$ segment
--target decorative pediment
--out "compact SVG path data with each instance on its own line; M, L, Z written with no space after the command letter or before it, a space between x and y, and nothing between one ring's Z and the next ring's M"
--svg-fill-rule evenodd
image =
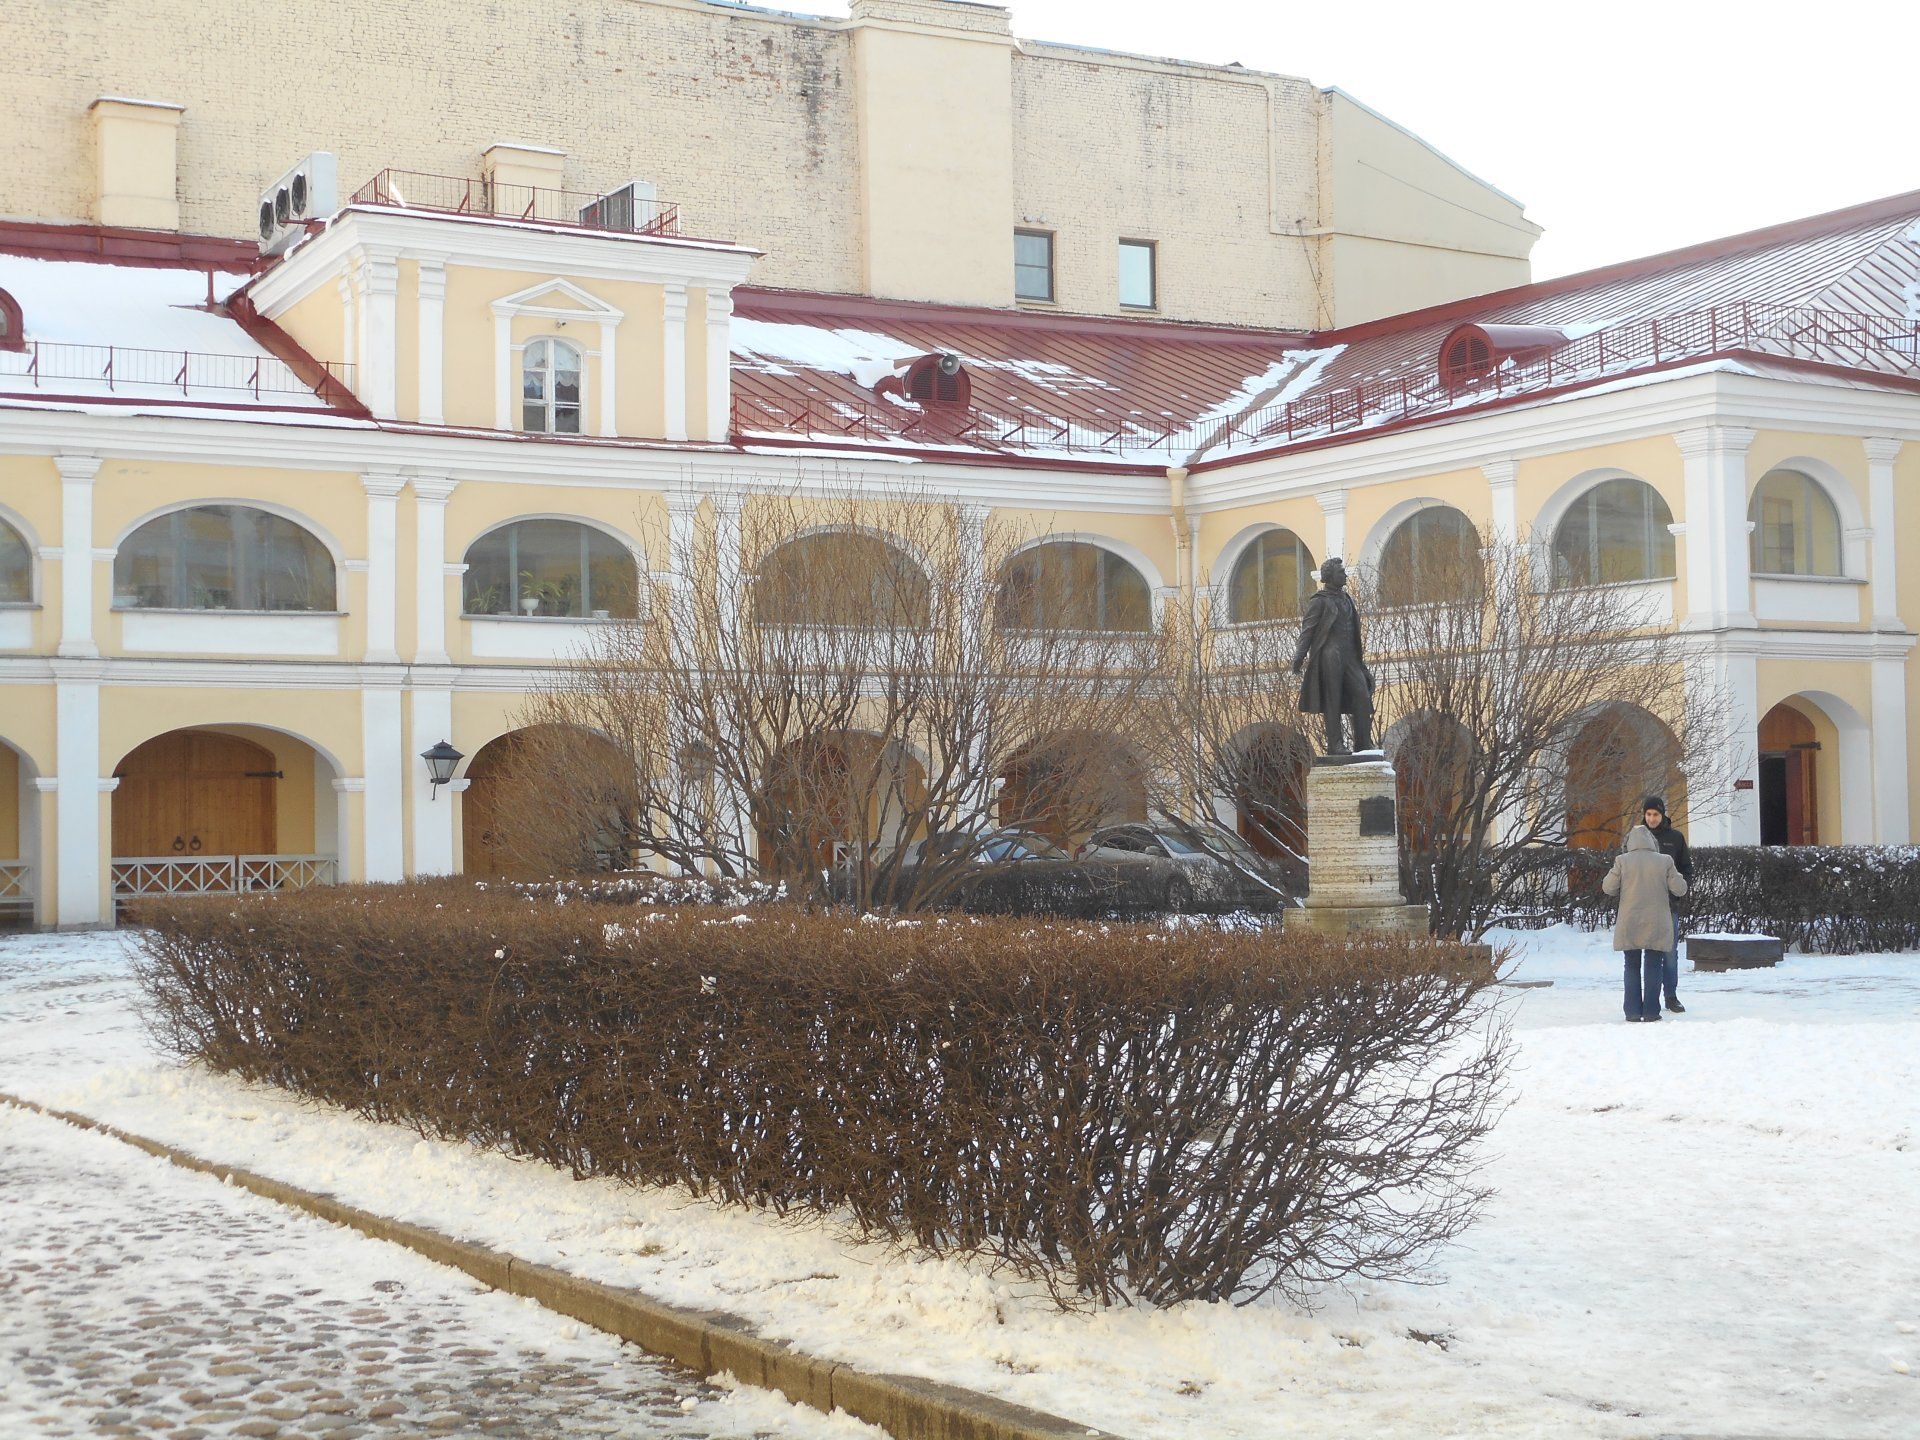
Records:
M616 323L624 318L623 312L569 281L555 277L491 302L495 315L532 315L551 318L591 320L603 323Z

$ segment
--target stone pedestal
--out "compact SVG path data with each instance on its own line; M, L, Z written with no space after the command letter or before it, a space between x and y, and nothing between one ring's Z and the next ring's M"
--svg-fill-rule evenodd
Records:
M1406 903L1399 882L1395 771L1384 758L1317 758L1306 776L1309 888L1303 909L1289 913L1288 922L1326 933L1383 932L1425 934L1429 923L1427 906Z

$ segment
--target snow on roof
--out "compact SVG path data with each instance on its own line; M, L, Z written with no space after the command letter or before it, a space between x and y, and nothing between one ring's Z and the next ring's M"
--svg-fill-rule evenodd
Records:
M0 254L0 286L21 306L26 352L0 351L0 395L103 397L107 396L326 407L305 382L229 316L206 309L210 272L203 268L154 267ZM216 303L226 301L249 278L244 272L212 271L212 293Z

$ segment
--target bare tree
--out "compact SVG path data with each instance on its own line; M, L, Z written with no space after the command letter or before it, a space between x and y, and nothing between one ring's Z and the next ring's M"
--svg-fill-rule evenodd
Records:
M681 502L651 548L669 563L646 580L637 620L614 626L590 652L560 666L522 710L530 735L593 733L619 756L617 785L604 772L606 753L586 745L523 745L514 802L549 825L567 811L592 838L559 847L605 853L605 836L617 831L620 849L689 872L777 877L863 905L910 909L942 900L991 866L995 814L1062 837L1089 831L1115 802L1117 740L1133 725L1161 667L1147 588L1092 610L1074 552L1037 545L1046 534L973 509L911 494L711 494L697 507Z
M1528 539L1502 543L1482 535L1479 546L1430 560L1417 579L1362 577L1368 651L1377 679L1377 724L1392 753L1399 777L1403 872L1410 896L1431 904L1436 933L1478 936L1560 857L1569 840L1617 839L1641 795L1686 790L1694 817L1728 789L1728 708L1679 633L1660 620L1644 590L1624 585L1549 587Z

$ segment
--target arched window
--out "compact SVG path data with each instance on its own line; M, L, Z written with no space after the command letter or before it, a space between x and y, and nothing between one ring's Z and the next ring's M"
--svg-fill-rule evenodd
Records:
M1755 491L1748 516L1753 525L1751 536L1751 563L1754 573L1780 575L1842 576L1840 519L1833 501L1817 482L1796 470L1774 470L1763 477Z
M219 504L173 511L145 523L121 544L114 566L114 604L122 608L254 611L331 611L335 609L335 573L331 556L319 540L299 524L275 514L248 506Z
M1148 583L1138 570L1124 558L1094 544L1077 541L1054 541L1017 553L1002 570L996 604L996 625L1000 630L1023 631L1054 630L1075 631L1146 632L1152 627L1152 609Z
M4 290L0 290L0 351L23 351L26 343L21 308L13 296Z
M638 569L631 551L615 538L591 526L560 519L531 519L515 522L482 535L467 551L463 598L464 614L545 618L635 618L638 600Z
M32 600L31 551L20 533L4 522L0 520L0 604L27 604Z
M576 435L582 431L582 357L579 348L564 341L542 338L529 342L524 350L522 382L523 430Z
M1641 480L1623 477L1605 481L1580 495L1563 517L1555 533L1552 550L1553 584L1558 588L1671 578L1676 574L1671 510L1655 489Z
M1296 617L1315 588L1313 556L1291 530L1275 529L1264 532L1245 548L1232 569L1229 585L1228 613L1231 623L1266 621Z
M929 583L917 563L902 550L875 536L841 531L803 536L780 545L763 562L754 584L753 601L755 619L766 624L922 629L930 622Z
M1482 581L1479 533L1467 516L1454 508L1436 505L1415 512L1400 524L1385 543L1378 564L1379 588L1382 604L1389 607L1457 601L1472 598Z

